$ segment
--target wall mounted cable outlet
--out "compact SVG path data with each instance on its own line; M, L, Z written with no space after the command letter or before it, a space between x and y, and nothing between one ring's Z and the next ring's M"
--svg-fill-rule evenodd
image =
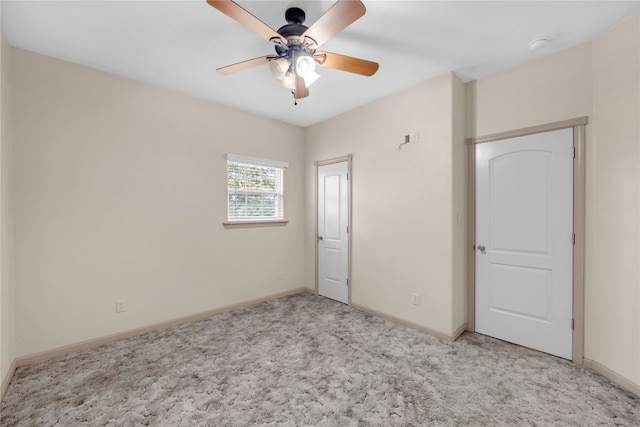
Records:
M123 299L118 299L120 300L116 300L116 313L126 312L126 301Z

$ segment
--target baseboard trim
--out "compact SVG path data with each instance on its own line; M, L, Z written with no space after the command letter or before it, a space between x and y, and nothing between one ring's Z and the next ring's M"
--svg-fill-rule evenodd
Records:
M302 293L307 290L301 287L288 291L281 292L263 297L225 306L218 308L157 323L146 326L125 331L56 348L37 353L19 357L14 360L14 369L20 367L37 363L67 354L75 351L79 351L94 348L128 338L190 322L202 320L212 316L233 310L284 297Z
M412 322L384 313L356 304L351 303L350 307L381 318L412 328L436 337L448 342L453 342L468 328L466 323L462 325L451 334L425 327L416 323Z
M604 376L613 382L633 393L640 397L640 385L633 382L607 367L596 361L584 357L583 362L583 366L592 370Z
M3 400L5 393L8 388L10 382L17 367L16 359L14 359L9 367L9 368L5 377L0 386L0 402Z
M453 337L452 341L454 341L467 330L468 326L469 325L465 322L453 333Z

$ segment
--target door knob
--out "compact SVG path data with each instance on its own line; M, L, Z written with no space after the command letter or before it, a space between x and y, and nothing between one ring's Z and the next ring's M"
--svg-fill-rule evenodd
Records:
M319 241L323 240L323 237L321 236L317 236L317 240Z
M478 245L478 247L477 247L479 251L484 252L485 252L485 248L486 249L484 245Z

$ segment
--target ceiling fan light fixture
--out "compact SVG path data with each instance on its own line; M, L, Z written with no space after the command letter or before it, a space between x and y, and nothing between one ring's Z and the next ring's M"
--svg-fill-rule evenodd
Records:
M305 85L307 88L311 86L317 79L321 77L319 73L313 72L303 77L304 81L305 81Z
M310 75L315 74L316 63L313 57L308 55L302 55L297 58L296 63L296 73L300 76L304 78Z
M295 76L292 72L288 71L284 74L284 75L282 79L280 80L283 87L293 90L295 89Z
M269 67L274 77L278 80L282 81L290 67L289 62L286 58L281 57L281 58L274 59L269 62Z

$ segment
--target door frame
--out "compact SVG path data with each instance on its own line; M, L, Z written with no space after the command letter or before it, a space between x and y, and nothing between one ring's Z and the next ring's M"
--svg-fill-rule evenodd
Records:
M584 361L584 282L585 250L585 197L586 183L585 179L586 145L586 126L588 122L588 116L583 116L577 118L493 134L481 137L467 138L466 143L468 147L467 165L468 177L468 216L467 220L468 232L467 267L467 290L468 294L467 305L467 330L475 332L475 279L476 265L475 261L476 217L475 207L476 197L476 145L489 142L569 128L573 128L574 163L573 174L573 227L574 237L572 274L573 278L572 315L573 322L572 341L572 362L578 365L583 365Z
M317 240L318 232L318 177L319 167L338 163L347 162L347 185L348 231L347 235L348 253L347 279L348 301L347 305L351 305L351 290L352 286L351 275L352 239L351 240L352 230L352 199L351 195L352 191L352 153L344 156L314 162L314 182L315 180L313 201L314 211L314 236L313 234L315 265L314 274L315 296L319 295L319 285L318 281L319 265L319 257Z

